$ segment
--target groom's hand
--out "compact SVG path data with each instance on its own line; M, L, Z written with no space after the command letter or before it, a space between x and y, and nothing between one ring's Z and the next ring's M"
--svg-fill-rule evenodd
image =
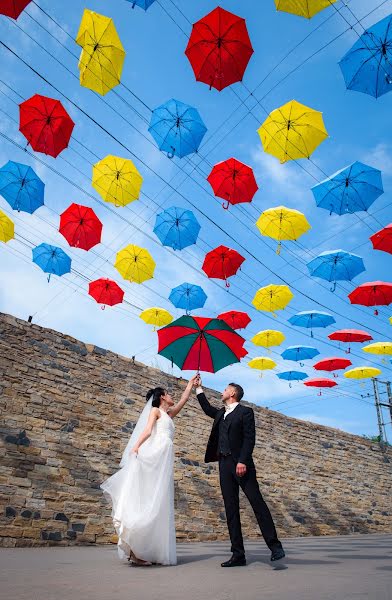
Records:
M237 463L236 470L236 475L240 477L244 476L246 473L247 468L245 464L241 463Z

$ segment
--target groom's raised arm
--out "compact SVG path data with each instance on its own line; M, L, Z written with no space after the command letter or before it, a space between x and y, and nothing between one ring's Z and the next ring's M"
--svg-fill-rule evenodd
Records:
M196 390L197 398L199 402L202 409L206 415L214 419L218 411L218 409L210 404L205 395L203 390L201 386L200 386L196 388Z

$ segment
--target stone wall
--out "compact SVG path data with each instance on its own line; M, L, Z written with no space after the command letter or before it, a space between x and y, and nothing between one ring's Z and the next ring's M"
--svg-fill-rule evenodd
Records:
M103 349L87 345L68 336L0 313L0 390L1 412L0 533L2 546L85 544L115 542L108 505L99 488L99 483L117 469L122 451L142 407L146 390L159 384L168 385L178 399L185 382ZM391 464L377 445L359 437L333 429L293 419L254 405L257 429L257 443L254 454L261 488L274 516L281 536L326 535L391 531ZM224 511L219 489L216 465L203 463L204 449L211 425L193 398L176 420L175 455L176 528L179 540L204 540L227 539ZM244 509L243 523L244 535L251 538L260 536L246 501L240 498Z

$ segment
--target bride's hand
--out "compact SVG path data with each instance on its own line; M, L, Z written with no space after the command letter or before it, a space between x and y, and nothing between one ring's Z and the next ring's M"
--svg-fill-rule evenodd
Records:
M135 446L136 447L133 447L130 454L133 455L131 454L136 454L137 457L139 449L139 448Z

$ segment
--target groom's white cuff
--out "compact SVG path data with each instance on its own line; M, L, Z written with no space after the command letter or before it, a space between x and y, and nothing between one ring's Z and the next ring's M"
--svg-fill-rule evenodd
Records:
M203 393L203 388L199 386L199 387L196 388L196 394Z

